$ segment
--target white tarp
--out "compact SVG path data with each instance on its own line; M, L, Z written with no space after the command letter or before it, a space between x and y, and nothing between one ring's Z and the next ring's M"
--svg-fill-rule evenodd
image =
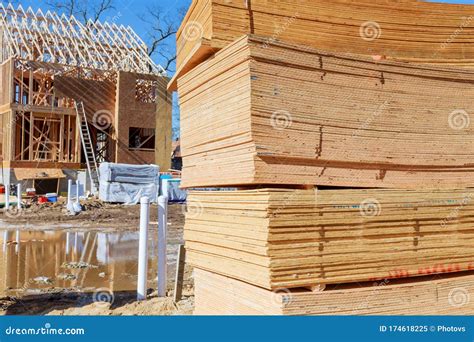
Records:
M99 197L103 202L122 203L130 205L139 203L141 197L148 197L153 204L157 202L159 187L159 167L155 165L130 165L124 164L102 163L99 169L100 176Z
M137 184L148 184L157 182L159 178L159 167L156 165L132 165L126 164L106 163L102 163L99 168L100 181Z

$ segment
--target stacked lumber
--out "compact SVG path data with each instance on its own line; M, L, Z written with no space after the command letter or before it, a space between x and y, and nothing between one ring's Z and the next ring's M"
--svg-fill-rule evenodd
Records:
M186 220L184 237L186 242L188 262L194 267L237 279L271 290L282 288L311 287L317 285L347 283L420 276L458 271L474 270L474 192L461 190L431 191L371 190L312 190L260 189L254 190L220 191L195 191L190 193L188 205L192 209Z
M471 315L474 310L474 301L470 300L470 295L474 290L474 276L473 272L437 277L424 277L420 279L413 279L386 281L373 284L362 284L351 286L339 286L320 292L313 292L305 289L272 291L256 287L237 280L201 270L195 270L195 315L202 315Z
M470 122L474 107L474 6L433 3L410 0L195 0L177 33L177 71L168 89L179 89L183 164L182 187L192 188L241 187L227 190L195 190L189 194L185 228L187 260L195 269L195 313L200 315L437 314L471 314L474 306L468 299L474 287L474 189L474 126Z
M234 0L194 0L177 34L177 65L178 73L185 68L191 59L203 61L214 51L225 47L243 34L254 34L266 36L268 41L281 40L337 52L377 55L383 55L397 60L472 66L474 61L474 29L473 24L473 5L447 4L413 1L364 0L360 1L344 0L254 0L250 1Z
M430 187L462 188L474 184L474 125L470 125L469 113L474 113L474 70L454 69L386 61L377 62L365 57L330 53L306 47L278 42L267 43L264 37L244 36L223 49L212 58L196 67L179 79L183 164L183 187L269 184L347 186L397 188Z

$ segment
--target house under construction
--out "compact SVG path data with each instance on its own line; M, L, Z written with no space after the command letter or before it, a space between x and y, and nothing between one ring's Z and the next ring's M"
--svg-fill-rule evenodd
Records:
M50 11L46 12L0 5L0 121L2 174L0 178L4 184L22 180L54 180L59 184L58 179L69 177L75 178L79 170L88 169L91 183L97 182L97 165L104 161L134 164L158 164L162 170L170 169L171 143L171 99L166 90L167 78L164 70L153 62L148 55L146 45L132 29L112 23L91 22L82 24L74 16L68 17Z

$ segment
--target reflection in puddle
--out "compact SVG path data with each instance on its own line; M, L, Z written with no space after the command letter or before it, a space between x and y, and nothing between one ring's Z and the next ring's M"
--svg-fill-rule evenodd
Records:
M138 244L138 232L105 233L91 232L36 231L4 230L0 232L0 241L2 248L0 252L0 297L8 295L14 295L18 296L56 291L63 288L86 292L101 288L106 288L110 291L136 291ZM150 233L149 250L149 264L148 271L149 287L156 287L157 261L156 239Z

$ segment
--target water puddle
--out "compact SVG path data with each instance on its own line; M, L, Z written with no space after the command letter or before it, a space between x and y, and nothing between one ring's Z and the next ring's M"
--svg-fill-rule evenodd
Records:
M69 231L40 231L0 230L0 297L7 296L20 296L40 294L65 289L82 292L95 291L99 289L107 289L112 292L121 291L136 291L136 285L138 262L138 231L105 233L99 232ZM156 288L157 264L157 235L150 233L149 250L148 284L150 288ZM168 248L168 264L173 267L176 260L176 246ZM171 266L167 273L172 274Z

